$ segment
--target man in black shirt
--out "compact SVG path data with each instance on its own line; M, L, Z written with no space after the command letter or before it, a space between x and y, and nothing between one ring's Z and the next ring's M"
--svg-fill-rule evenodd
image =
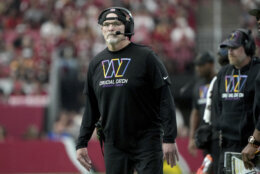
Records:
M195 155L197 151L197 148L195 142L195 138L194 136L196 131L200 125L204 124L203 117L206 104L206 97L209 85L213 77L216 75L215 70L214 63L214 59L213 55L209 52L207 51L202 54L198 55L195 61L195 67L196 71L198 74L199 78L195 85L193 89L192 107L193 107L191 112L190 119L190 123L189 140L188 149L190 153L190 154ZM203 149L205 150L204 156L205 155L209 152L206 152L207 149Z
M100 119L102 128L104 135L104 152L106 171L107 174L132 174L134 170L141 174L151 173L162 174L163 170L163 156L171 166L175 166L178 159L178 154L175 142L177 131L174 103L170 89L171 83L165 68L157 56L152 50L145 46L138 45L130 41L131 37L134 33L134 23L132 15L127 9L120 7L112 7L103 11L99 17L98 22L101 26L102 33L108 47L94 57L89 66L84 92L86 96L86 105L83 117L76 149L77 149L77 158L82 165L89 171L91 167L91 161L88 155L87 146L96 124Z
M224 167L224 156L225 152L241 152L248 148L258 150L254 143L254 137L250 138L253 134L258 117L254 117L253 112L253 107L255 100L255 81L260 68L260 60L254 57L255 49L255 43L250 30L242 29L237 29L230 34L230 36L219 46L228 48L228 56L230 64L222 68L218 74L215 87L217 92L213 98L216 102L218 115L220 116L219 121L219 129L221 132L220 141L221 145L218 174L221 174L225 172Z
M206 124L208 129L206 130L211 130L207 142L209 152L213 160L212 163L212 167L213 168L209 167L209 171L211 168L214 174L217 174L218 169L219 151L220 153L219 140L219 133L217 129L218 120L218 116L216 111L215 102L212 98L213 94L217 92L215 88L215 82L217 78L216 79L216 75L212 80L209 86L207 93L207 99L204 113L203 118ZM217 57L218 63L223 67L228 64L229 64L228 55L228 49L226 48L219 48L218 50ZM196 137L199 138L201 137Z

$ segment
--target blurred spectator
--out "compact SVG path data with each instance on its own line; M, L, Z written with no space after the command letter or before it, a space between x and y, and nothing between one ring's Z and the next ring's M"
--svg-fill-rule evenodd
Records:
M13 96L18 96L25 95L25 92L23 88L23 82L20 80L16 80L14 83L14 85L12 91L10 95Z
M5 42L4 36L4 32L0 29L0 78L5 78L9 76L9 70L10 72L9 66L8 66L11 61L13 57L13 53L10 49Z
M70 117L69 115L70 119L70 122L67 127L67 132L70 134L74 141L76 141L77 137L78 139L79 131L80 127L83 113L80 112L80 113L71 112L69 113Z
M34 125L29 125L26 130L23 136L23 139L26 140L36 140L40 138L40 133L38 128Z
M42 24L40 29L40 33L43 38L50 39L57 39L62 33L62 29L59 23L58 16L54 15L52 15L50 20L45 22L45 23Z
M71 138L71 135L67 132L67 128L70 123L70 120L68 114L66 112L62 111L58 118L55 122L53 128L53 130L47 134L47 138L51 140L61 140L63 138Z
M6 7L3 7L4 15L6 16L3 21L4 23L4 28L6 29L10 29L15 28L17 24L19 24L22 20L22 19L19 12L20 1L18 0L8 0L10 1L5 1L7 2L3 5Z
M29 8L25 11L24 16L25 21L29 23L32 28L37 29L41 26L40 25L47 19L45 19L48 14L46 14L44 10L44 6L41 3L41 1L29 0Z
M4 94L6 95L6 99L7 99L12 90L13 85L13 81L9 78L0 78L0 89L2 89Z
M195 34L192 28L188 26L186 19L182 17L178 17L176 20L176 26L171 32L171 38L172 44L171 46L172 48L170 52L169 57L175 62L177 62L177 68L178 66L177 72L185 72L186 70L186 66L193 61L194 53L194 44Z
M153 19L151 15L145 10L140 8L136 13L135 16L134 20L135 22L135 35L133 35L133 39L136 43L137 42L144 44L149 44L151 41L151 33L154 29L155 28L155 24Z
M176 43L181 41L182 40L187 40L187 42L189 42L193 43L195 38L195 34L193 30L187 23L186 19L183 17L178 17L176 20L176 27L172 30L171 35L171 39L173 43Z
M30 95L47 95L47 90L45 86L40 82L36 81L32 87L31 92L30 90Z
M76 50L73 44L69 43L70 42L65 43L61 45L60 58L60 85L61 103L61 107L66 110L71 111L79 111L81 105L79 102L79 96L83 92L78 88L80 87L78 78L79 70L78 72L79 66L79 64L77 59Z

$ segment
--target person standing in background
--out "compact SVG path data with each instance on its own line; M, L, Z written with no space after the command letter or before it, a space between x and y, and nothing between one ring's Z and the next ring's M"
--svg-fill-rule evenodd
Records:
M217 174L218 169L219 151L220 153L219 140L219 133L217 129L218 121L218 117L216 109L217 109L216 104L213 98L214 94L216 94L217 93L215 80L216 82L217 77L215 76L212 80L209 86L209 88L207 92L207 99L203 119L205 122L210 128L212 133L211 134L209 147L209 152L213 160L212 165L212 170L214 174ZM229 64L228 55L228 49L226 48L219 48L218 50L217 57L218 63L223 67Z
M206 96L208 89L210 83L213 77L216 75L215 71L214 60L215 62L213 55L209 52L204 52L203 54L199 55L198 56L195 61L195 68L197 73L200 78L196 83L194 87L193 94L193 106L190 117L190 125L188 151L189 149L190 154L195 155L197 150L197 148L195 142L195 132L200 125L204 124L203 118L206 102ZM206 148L204 151L204 155L206 155L208 150Z
M216 100L217 108L217 113L219 116L218 128L220 131L220 154L219 159L218 174L222 174L225 173L224 162L225 152L242 152L242 155L246 149L252 149L257 150L257 143L255 134L253 134L255 126L258 121L258 117L254 117L253 112L253 107L255 100L255 80L260 68L260 60L254 57L256 46L250 30L244 29L237 29L232 32L226 40L220 44L220 48L227 48L228 50L229 65L223 67L217 75L216 86L217 93L213 99ZM246 167L250 162L248 158L242 157Z

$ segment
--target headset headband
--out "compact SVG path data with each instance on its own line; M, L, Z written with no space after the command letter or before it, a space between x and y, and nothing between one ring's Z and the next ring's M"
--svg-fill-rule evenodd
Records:
M106 15L110 13L114 13L117 14L118 18L117 20L119 20L123 22L124 24L128 21L133 22L133 18L131 12L125 8L121 7L110 7L112 8L108 8L104 10L103 10L99 16L98 20L98 24L102 25L105 20L109 20L110 19L106 18Z
M242 33L243 33L243 34L246 38L244 40L244 46L246 54L252 57L255 53L255 50L256 48L254 40L251 34L253 32L249 29L239 28L235 30L238 31Z

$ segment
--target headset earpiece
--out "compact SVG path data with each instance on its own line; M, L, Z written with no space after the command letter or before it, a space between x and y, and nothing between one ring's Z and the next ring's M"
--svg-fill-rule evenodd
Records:
M244 45L245 51L247 55L252 57L255 53L256 46L253 38L251 34L251 30L244 29L242 28L238 28L240 29L235 30L240 32L243 33L244 37Z

